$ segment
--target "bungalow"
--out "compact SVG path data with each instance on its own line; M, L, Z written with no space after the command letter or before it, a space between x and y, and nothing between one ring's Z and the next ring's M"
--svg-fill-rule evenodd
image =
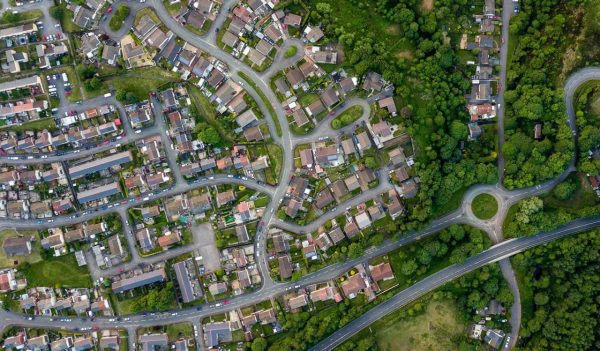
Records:
M353 299L359 293L365 289L366 285L364 280L359 273L351 276L345 281L341 283L341 287L344 294L347 298Z
M336 145L330 145L332 146L318 147L315 151L315 156L316 162L322 165L327 165L338 160L338 151Z
M261 39L258 44L257 44L255 49L263 55L267 57L273 48L273 46L265 40L263 39Z
M329 86L320 96L320 98L324 105L329 109L334 105L340 101L339 98L338 93L333 86Z
M354 154L356 150L355 145L355 144L352 138L347 138L349 139L346 139L341 142L342 150L343 150L345 155L347 156L348 155Z
M345 238L344 234L339 226L337 226L330 231L329 231L328 235L334 245L336 245Z
M274 23L271 23L264 31L264 33L272 42L276 43L281 39L283 35L281 32Z
M290 298L288 301L288 305L291 310L295 310L305 306L308 305L308 299L306 294L303 293L295 297Z
M290 256L288 254L278 257L279 271L279 272L281 279L286 279L291 277L292 273L292 268Z
M300 151L301 165L305 168L312 168L314 163L314 159L312 149L305 149Z
M286 72L286 77L289 83L292 87L294 90L298 89L301 84L302 83L303 83L305 78L301 70L297 68L292 68Z
M372 144L369 135L367 131L362 132L356 136L357 144L358 149L361 151L367 150L367 149L371 148Z
M330 188L325 188L319 192L316 196L315 203L315 207L318 209L322 209L333 202L334 202L334 199L329 189Z
M277 91L286 97L286 98L291 96L291 91L289 86L286 82L282 77L279 77L279 78L275 80L275 86Z
M141 228L143 229L139 229L136 233L136 238L140 247L140 249L144 252L151 251L154 247L154 241L153 241L151 232L149 228Z
M326 110L325 106L323 104L320 99L316 99L310 104L306 108L307 113L311 116L317 116Z
M297 126L301 127L305 125L309 122L309 120L306 114L302 108L300 108L295 111L294 111L292 115Z
M352 220L348 222L347 222L345 226L344 227L344 232L349 239L350 237L350 239L354 237L359 233L359 229L356 223Z
M392 271L391 265L388 263L380 263L379 265L373 266L370 267L370 271L373 281L377 282L383 280L389 280L394 278L394 275Z
M234 192L231 188L230 190L223 192L219 192L216 197L217 201L217 207L221 207L235 200L235 196Z
M258 125L253 127L251 127L244 129L244 136L248 142L255 141L259 141L264 140L264 137Z
M204 336L206 345L209 349L218 348L219 343L226 342L231 342L233 339L231 330L229 322L214 322L212 323L205 324L204 329Z
M285 210L286 215L287 215L292 218L294 218L297 216L298 212L302 206L302 202L294 198L293 198L289 200Z
M371 71L367 73L363 82L362 88L367 91L372 92L379 92L383 89L385 82L380 74Z
M255 65L260 67L265 61L266 60L266 56L259 51L253 48L250 48L250 50L248 54L248 59Z
M168 345L169 341L166 333L159 334L157 333L155 334L148 334L140 335L138 338L139 343L141 346L142 351L163 351L168 350Z
M315 290L310 292L310 298L313 303L334 299L335 293L333 288L329 286L327 286L320 289Z
M7 257L22 256L31 254L32 248L31 242L35 239L31 236L18 235L20 236L10 236L5 238L2 244L3 251Z
M397 114L397 110L393 97L388 97L378 101L379 108L384 109L384 108L388 110L388 111L392 116L396 116Z
M345 183L342 179L338 179L330 185L330 189L335 197L336 201L340 202L343 197L347 194L348 194L348 189Z
M258 119L252 109L249 109L235 118L236 123L240 126L241 130L251 126L254 122L258 121Z
M302 19L302 17L298 15L292 13L288 13L285 17L283 23L287 26L291 26L295 27L300 26Z
M231 47L235 47L239 40L239 37L229 31L226 31L222 38L222 41L224 45Z
M227 292L228 288L227 284L224 282L218 282L211 284L208 288L210 293L213 297L220 294Z
M352 91L356 88L357 84L357 79L353 77L348 77L346 78L345 78L339 82L339 85L343 93L346 94Z
M289 244L284 235L282 234L275 234L272 239L274 248L277 253L287 252L289 249Z
M315 244L323 251L327 251L329 248L333 246L333 243L327 234L323 232L315 239Z
M318 27L309 25L305 28L303 32L305 37L309 42L314 43L318 41L325 36L322 30Z

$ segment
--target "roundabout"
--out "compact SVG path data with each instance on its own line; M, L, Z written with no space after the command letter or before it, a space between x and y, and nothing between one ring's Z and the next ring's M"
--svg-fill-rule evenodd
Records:
M473 200L471 204L471 208L474 215L479 219L484 220L488 220L492 218L497 214L498 210L498 202L495 197L487 193L483 193L476 196Z

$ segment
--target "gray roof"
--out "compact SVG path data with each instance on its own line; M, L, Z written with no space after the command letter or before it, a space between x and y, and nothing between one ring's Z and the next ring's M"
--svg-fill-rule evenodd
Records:
M112 283L112 290L115 292L122 292L130 290L146 285L166 280L167 277L164 268L159 269L155 270L138 275L118 281Z
M164 334L151 334L143 335L139 337L139 341L142 346L142 351L147 351L166 350L168 347L168 339L167 334L163 333Z
M232 334L230 328L229 323L225 322L219 322L215 323L205 324L205 330L207 345L210 348L216 347L220 342L228 342L232 341Z
M175 264L174 263L173 267L175 271L179 287L182 297L183 302L187 303L195 299L193 289L190 281L189 274L186 264L186 262L179 262Z
M80 203L86 203L97 200L120 193L121 191L118 182L114 182L102 186L87 190L77 193L77 198Z
M85 176L113 166L120 165L132 161L133 159L131 151L126 151L118 153L106 157L97 159L93 161L80 164L69 168L69 174L72 180L78 179Z

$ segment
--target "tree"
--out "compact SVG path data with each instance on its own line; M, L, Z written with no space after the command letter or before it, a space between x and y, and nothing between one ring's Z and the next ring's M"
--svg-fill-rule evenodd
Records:
M577 186L575 182L567 180L559 184L553 189L553 193L558 199L562 200L566 200L571 197L571 196L574 192L576 190Z
M364 251L361 245L355 242L354 242L350 244L348 250L348 256L353 259L358 258L362 256Z
M61 21L64 19L65 13L64 8L61 6L54 6L49 9L49 11L50 15L54 18L60 21Z
M220 144L222 140L219 134L212 126L208 125L203 130L199 132L198 137L201 140L206 143L213 145L218 145Z
M534 301L536 305L541 306L545 305L549 302L549 298L547 294L540 292L539 292L534 295Z
M406 276L409 276L415 273L418 267L417 263L414 259L410 259L406 261L401 265L401 273Z
M257 337L252 343L251 348L252 351L265 351L267 348L268 347L267 340L261 337Z

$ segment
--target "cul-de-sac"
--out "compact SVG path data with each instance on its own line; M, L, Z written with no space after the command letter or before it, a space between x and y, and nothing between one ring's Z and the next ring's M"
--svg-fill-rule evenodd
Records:
M0 0L0 344L5 350L42 351L300 351L495 351L586 351L600 349L600 0Z

